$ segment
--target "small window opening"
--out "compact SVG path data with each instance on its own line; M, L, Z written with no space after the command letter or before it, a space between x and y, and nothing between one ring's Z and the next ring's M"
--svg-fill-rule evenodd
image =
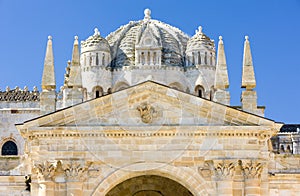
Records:
M4 143L2 147L2 155L18 155L18 151L17 146L13 141L8 141Z
M99 98L100 97L100 93L99 90L96 90L95 93L95 98Z
M291 148L289 144L287 147L287 152L291 153L291 151L292 153Z
M96 53L96 65L99 65L99 60L98 53Z
M203 93L201 89L198 89L198 97L202 98L203 97Z

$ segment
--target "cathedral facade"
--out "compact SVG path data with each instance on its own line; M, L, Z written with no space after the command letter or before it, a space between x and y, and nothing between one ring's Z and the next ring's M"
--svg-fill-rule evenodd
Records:
M264 106L257 105L256 83L250 45L249 37L245 35L243 61L241 105L231 107L227 66L223 38L220 36L217 44L204 33L200 26L192 38L175 27L151 18L151 10L145 9L143 19L129 22L104 38L96 27L93 35L80 42L78 36L74 37L72 60L67 63L63 86L57 90L52 44L52 36L48 37L42 80L41 92L36 87L32 90L8 87L0 93L0 132L1 136L0 195L61 195L154 196L189 195L193 196L210 195L300 195L300 157L300 125L288 125L264 118Z

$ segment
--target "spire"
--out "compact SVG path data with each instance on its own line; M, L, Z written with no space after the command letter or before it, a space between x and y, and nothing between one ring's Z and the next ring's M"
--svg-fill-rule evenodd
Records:
M67 86L70 87L74 87L81 88L82 86L81 70L80 65L80 58L79 49L78 36L75 36L74 44L73 47L72 60L70 70L69 80Z
M224 46L222 38L222 36L219 36L218 51L216 70L214 87L217 89L224 90L225 90L230 87L229 86L228 72L227 69L226 58L224 50Z
M244 49L243 64L242 83L242 88L246 88L246 90L251 90L255 88L256 87L256 83L254 71L253 65L251 52L249 40L248 41L249 37L247 36L245 36Z
M46 53L44 63L44 67L42 79L42 90L55 90L56 86L54 68L54 60L52 46L52 37L48 35L48 39Z

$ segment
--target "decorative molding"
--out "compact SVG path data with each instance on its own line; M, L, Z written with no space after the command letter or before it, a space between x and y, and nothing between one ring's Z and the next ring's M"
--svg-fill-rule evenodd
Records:
M118 138L123 137L139 137L143 136L154 137L168 136L171 137L177 136L196 137L219 137L217 136L226 137L237 137L235 136L244 137L261 137L261 135L266 135L267 137L271 137L271 134L258 133L240 132L229 133L225 132L214 133L210 133L206 131L198 131L196 130L192 133L174 132L166 131L154 132L156 133L150 132L144 132L146 131L140 132L130 133L122 131L118 131L114 130L114 132L108 133L97 133L93 132L89 133L78 133L78 129L77 132L59 133L36 133L29 135L29 139L32 140L36 138L46 138L51 137L49 138L64 137L114 137Z
M227 160L210 160L204 162L203 166L198 168L198 171L201 176L206 179L212 178L214 180L226 180L231 179L236 175L240 175L244 176L245 179L259 179L261 176L261 174L263 167L262 163L255 161L249 160L251 161L245 160L246 161L237 160L239 161Z
M246 179L256 178L260 178L261 176L262 168L263 170L262 163L256 162L255 162L251 160L250 162L246 163L243 167L244 171L244 175Z
M48 161L46 161L42 163L38 163L34 164L34 165L32 169L32 173L36 175L37 179L40 181L44 181L51 180L55 173L56 163L52 163Z
M63 161L59 160L59 161L52 162L46 161L44 163L40 163L34 164L34 166L32 169L32 173L36 175L37 179L40 181L45 181L57 179L61 182L65 182L84 181L89 177L95 177L99 176L99 174L100 170L91 162L84 163L84 161L78 160L71 160Z
M221 161L214 161L214 166L213 171L212 173L214 177L220 180L229 179L233 177L235 164L232 162L223 160Z
M80 162L73 160L69 161L71 162L65 163L64 162L63 168L65 172L67 179L67 181L76 181L78 180L83 181L87 177L89 166L87 165L85 165L81 162Z

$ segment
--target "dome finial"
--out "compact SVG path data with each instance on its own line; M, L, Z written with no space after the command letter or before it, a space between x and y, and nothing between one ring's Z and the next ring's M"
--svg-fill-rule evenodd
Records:
M151 10L147 8L147 9L144 10L144 20L150 20L151 18Z
M94 31L94 35L99 35L100 37L100 33L97 27L96 29L95 27Z
M201 25L200 27L199 25L198 30L196 30L196 35L197 33L202 34L202 29L203 29Z

